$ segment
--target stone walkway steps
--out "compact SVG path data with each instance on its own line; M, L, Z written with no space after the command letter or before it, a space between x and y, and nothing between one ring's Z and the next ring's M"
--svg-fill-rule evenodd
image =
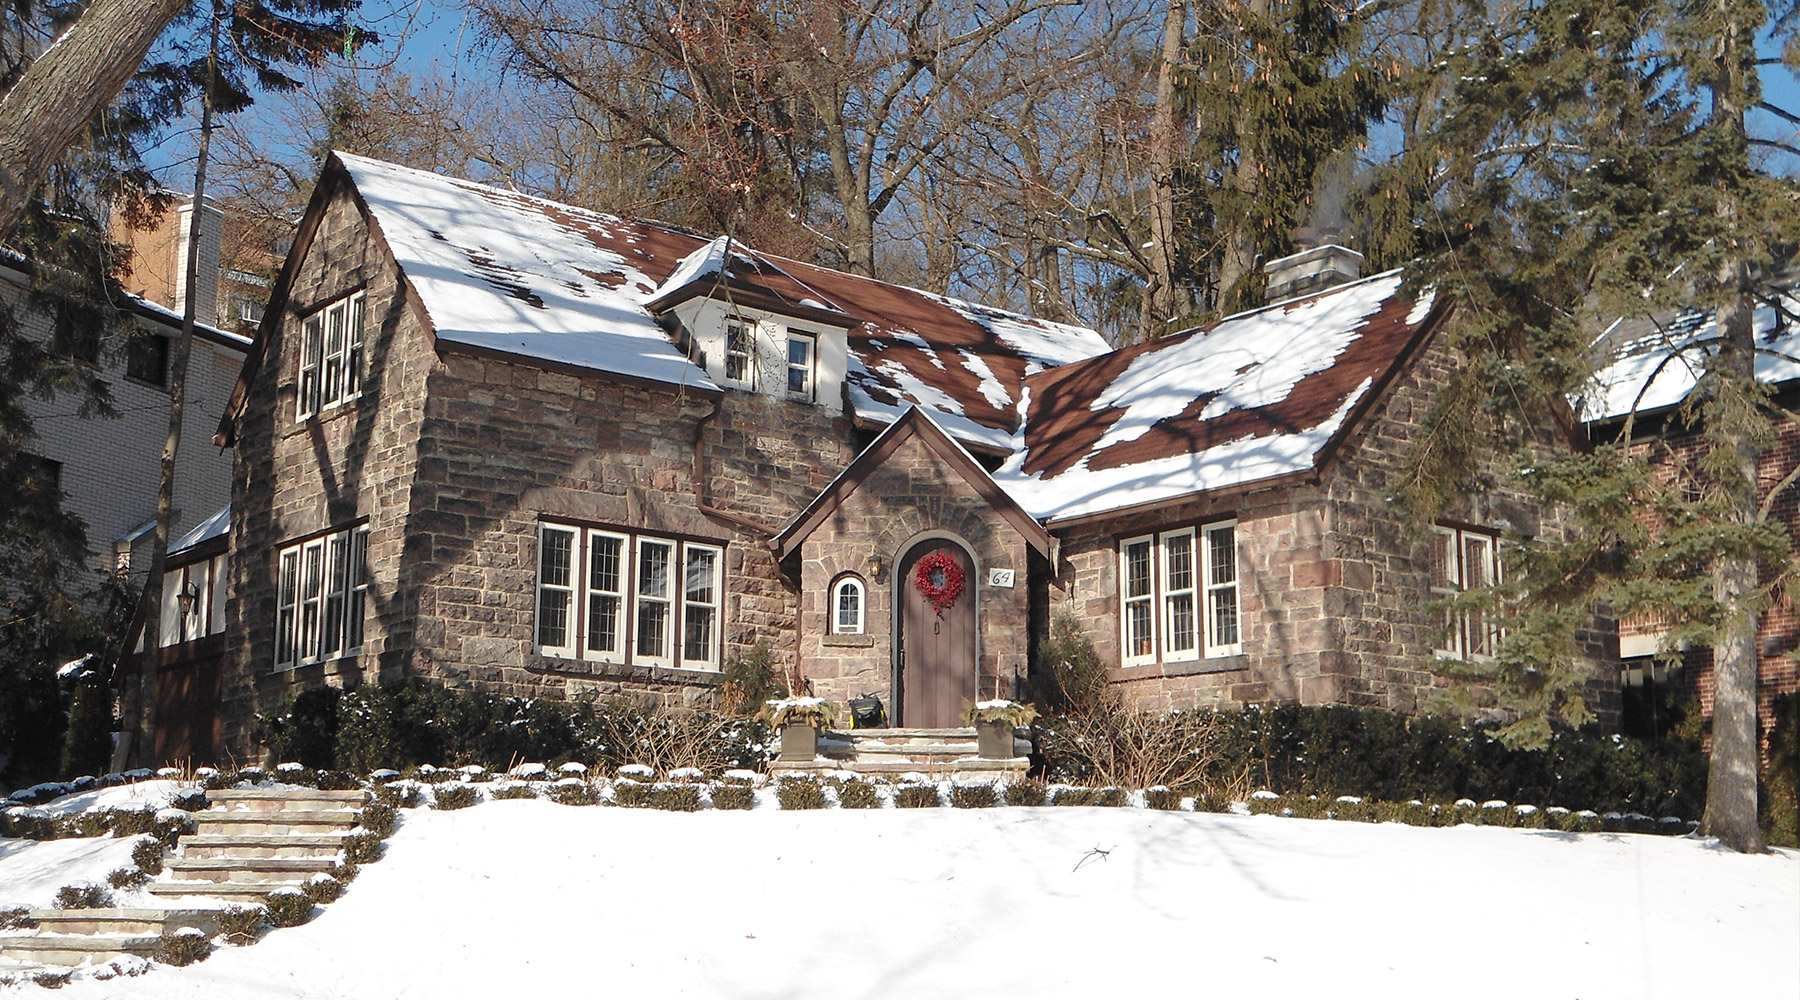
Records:
M0 936L0 955L41 965L70 967L107 962L125 955L152 956L159 940L159 935L95 935L38 933L33 934Z

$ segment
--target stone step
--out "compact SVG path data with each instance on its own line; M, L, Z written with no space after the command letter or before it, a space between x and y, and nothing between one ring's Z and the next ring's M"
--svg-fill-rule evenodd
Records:
M977 754L978 748L973 744L938 744L884 745L860 743L842 748L846 758L855 760L928 759L934 758L953 759ZM839 748L821 746L821 752L828 756L836 756L831 752Z
M111 908L33 910L30 914L41 933L93 935L155 935L186 927L199 928L210 935L217 932L217 909Z
M828 730L821 734L821 738L833 740L866 739L882 740L891 743L906 742L943 742L959 740L975 741L979 735L974 727L957 727L953 728L877 728L853 730Z
M181 838L182 857L192 859L233 857L248 858L301 858L334 856L341 851L348 832L333 832L280 835L238 834L193 835Z
M127 955L152 957L158 941L158 935L73 935L39 934L0 936L0 953L11 959L45 964L71 967L103 963Z
M335 810L359 807L368 801L368 793L360 789L334 790L295 788L257 789L224 789L207 792L207 797L214 810L266 812L285 812L323 810Z
M1024 756L1007 759L987 759L970 757L938 762L922 762L910 760L865 760L861 761L821 760L811 762L773 761L768 766L771 773L818 773L841 769L872 776L893 777L916 771L934 777L968 774L991 775L1005 777L1023 777L1030 768L1030 760Z
M194 814L197 834L206 836L252 834L272 836L284 836L296 834L318 834L354 828L360 817L360 810L320 810L285 812L231 811L208 810Z
M330 857L264 858L223 857L219 858L183 858L168 862L167 870L172 879L180 881L233 882L249 883L290 882L318 872L331 873L337 866L337 859Z
M274 890L282 888L303 889L304 880L281 882L211 882L196 880L177 880L173 881L153 881L144 887L150 894L161 897L203 897L240 905L263 904Z

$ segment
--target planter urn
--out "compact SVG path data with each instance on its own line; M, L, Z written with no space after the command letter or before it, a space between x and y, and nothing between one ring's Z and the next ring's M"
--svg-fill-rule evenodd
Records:
M1015 756L1014 749L1014 727L1009 721L978 721L976 725L979 757L983 759L1011 759Z
M783 726L780 735L780 759L784 761L796 761L811 762L817 755L819 729L813 725L789 723Z

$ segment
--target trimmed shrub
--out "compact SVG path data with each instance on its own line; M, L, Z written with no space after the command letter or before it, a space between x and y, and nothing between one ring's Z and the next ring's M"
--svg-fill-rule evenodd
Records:
M551 788L550 799L559 804L571 806L589 806L597 804L600 800L600 793L594 786L580 778L565 778L554 783Z
M1116 787L1107 787L1098 790L1094 804L1101 807L1116 808L1125 806L1127 802L1127 793L1124 789Z
M212 945L205 932L194 928L182 928L160 935L153 951L156 961L175 966L186 966L202 960L209 955Z
M360 866L356 862L345 860L335 865L329 874L336 879L345 886L354 881L360 872Z
M435 789L435 797L434 808L440 810L450 810L466 808L477 803L477 793L473 787L465 784L458 783L440 786Z
M971 783L969 784L952 784L950 791L950 803L955 808L991 808L1000 804L994 784L988 783Z
M1800 847L1800 693L1788 693L1773 700L1774 724L1768 735L1768 758L1762 773L1762 789L1759 798L1765 839L1771 846Z
M375 803L393 808L416 808L422 803L423 797L417 785L409 781L403 780L381 785L375 789Z
M134 887L148 881L149 875L139 868L135 867L121 867L112 870L107 876L107 881L112 888L119 889L125 889Z
M145 837L133 846L131 857L134 865L148 876L153 876L163 871L166 846L162 841L151 837Z
M369 802L362 807L359 817L359 827L379 839L383 839L391 835L397 824L398 812L394 806L379 802Z
M1232 797L1228 794L1215 790L1207 789L1199 792L1195 797L1195 808L1197 812L1220 813L1229 813L1233 804Z
M256 940L267 920L267 911L261 906L252 907L230 906L217 913L217 923L220 934L230 943L240 945L249 944Z
M777 797L782 810L807 810L824 808L826 804L823 786L819 780L810 776L784 776L776 782Z
M355 864L371 863L378 860L382 852L381 837L373 831L362 831L347 835L342 842L342 849L346 861Z
M161 830L154 810L144 809L115 809L104 812L105 822L114 837L123 837L148 834L160 834Z
M1054 791L1054 796L1050 803L1056 806L1091 806L1097 804L1098 790L1079 786L1059 786Z
M108 888L97 883L85 882L63 886L56 891L54 906L59 909L87 909L111 907L114 901Z
M171 798L171 807L192 813L201 811L209 808L210 802L204 791L199 789L179 792Z
M748 810L754 807L754 789L747 785L729 785L721 784L713 786L711 796L714 808L725 810Z
M1145 790L1145 803L1147 808L1155 810L1172 811L1178 811L1181 806L1182 796L1166 787L1159 786Z
M292 888L281 888L273 891L267 899L266 910L269 923L277 928L298 926L310 919L315 903L303 890Z
M306 896L315 904L328 904L334 902L341 897L343 890L343 883L332 875L324 873L315 873L305 882L303 890Z
M1007 783L1004 788L1005 805L1010 806L1033 807L1046 805L1047 789L1042 782L1031 779L1019 779Z
M534 799L538 797L536 790L529 783L515 782L510 782L497 786L491 793L492 798L499 800L511 800Z
M651 808L669 811L691 812L698 811L701 805L701 786L683 782L664 782L651 786L649 804Z
M621 778L614 781L612 787L614 805L630 808L646 808L650 806L651 789L650 785L630 779Z
M846 809L876 809L881 807L879 792L876 786L866 781L845 782L838 790L840 806Z
M29 929L37 927L37 921L30 917L30 908L22 906L14 907L0 908L0 930Z
M897 808L935 808L941 805L938 787L933 784L906 784L895 788L894 803Z

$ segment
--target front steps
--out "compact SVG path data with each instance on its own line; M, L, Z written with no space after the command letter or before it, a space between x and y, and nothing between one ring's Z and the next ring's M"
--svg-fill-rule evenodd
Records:
M342 860L343 841L357 823L368 797L362 790L332 791L301 788L222 789L207 793L212 807L195 815L197 833L181 838L179 857L167 861L163 874L143 888L152 896L170 901L167 907L58 910L32 910L37 929L0 936L0 974L31 974L42 967L99 964L127 955L153 957L160 935L184 928L197 928L210 936L218 933L217 910L228 905L261 905L276 888L302 888L314 874L334 872Z
M987 775L999 777L1022 777L1029 768L1030 741L1014 737L1012 758L981 758L977 730L973 727L933 729L921 728L870 729L822 732L818 738L817 756L811 761L779 760L770 764L771 773L813 773L840 768L870 775L896 775L916 772L932 775Z

